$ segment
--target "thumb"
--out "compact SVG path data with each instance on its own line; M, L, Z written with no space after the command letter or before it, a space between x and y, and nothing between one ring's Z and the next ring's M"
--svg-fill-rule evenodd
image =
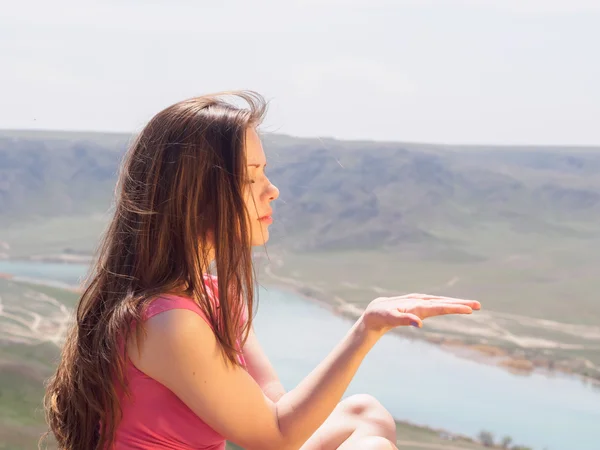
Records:
M408 325L420 328L423 326L423 322L419 317L414 314L408 313L403 312L397 309L394 315L398 320L398 326L408 326Z

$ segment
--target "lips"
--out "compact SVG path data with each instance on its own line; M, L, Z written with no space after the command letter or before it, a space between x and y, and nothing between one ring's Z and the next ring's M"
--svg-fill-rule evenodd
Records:
M273 223L272 212L269 212L269 213L259 218L258 220L265 223Z

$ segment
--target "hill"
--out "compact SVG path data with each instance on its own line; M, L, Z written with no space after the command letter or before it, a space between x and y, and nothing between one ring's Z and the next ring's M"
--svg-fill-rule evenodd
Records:
M467 147L304 139L267 134L263 140L269 159L270 175L281 191L274 231L287 239L284 247L304 250L399 249L416 244L421 251L453 252L457 258L481 258L467 251L464 244L484 233L513 233L527 238L533 234L581 240L597 235L594 223L600 216L600 149L535 147L523 148ZM0 131L0 219L4 224L19 223L37 218L102 215L109 207L120 159L131 136L78 133Z
M470 344L504 364L521 368L555 367L555 361L571 361L561 369L600 377L600 306L595 293L600 255L595 249L600 248L600 148L459 146L379 142L348 142L329 139L303 139L267 133L263 139L269 162L269 175L280 190L267 260L259 260L263 277L269 282L291 284L307 295L326 301L342 312L353 315L375 296L417 291L476 298L484 302L487 313L478 315L483 322L474 327L473 320L431 321L423 336L445 345ZM108 217L119 162L132 136L88 133L17 131L0 131L0 240L6 243L0 250L8 258L64 254L75 255L91 253Z

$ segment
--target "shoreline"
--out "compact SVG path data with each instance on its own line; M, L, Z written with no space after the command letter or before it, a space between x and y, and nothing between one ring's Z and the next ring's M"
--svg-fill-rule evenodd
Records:
M258 280L262 287L270 287L298 295L304 301L309 302L345 320L355 320L362 312L361 308L335 297L335 302L327 299L325 291L319 296L319 289L314 289L295 279L281 279L282 277L271 276ZM468 443L478 445L483 445L479 439L478 434L470 435L458 432L454 432L439 426L435 426L414 422L409 419L401 419L394 417L397 427L408 427L425 431L448 443L442 445L452 445L452 443ZM439 342L434 342L426 337L414 335L410 336L398 331L397 336L407 339L425 341L429 343L438 345L444 350L450 351L459 357L485 364L499 365L482 358L482 353L478 359L477 353L467 345L455 346L449 346ZM52 287L73 292L79 292L78 287L65 283L55 282L51 280L37 279L0 273L0 279L4 278L12 281ZM572 373L560 374L572 379L580 377ZM547 373L539 370L545 376L555 375L559 371ZM504 448L495 445L486 448ZM404 444L412 443L407 440Z
M409 335L400 329L394 329L390 331L396 336L410 340L417 340L427 342L453 354L458 357L479 363L493 366L505 370L514 375L527 376L536 373L550 378L560 376L572 379L576 379L582 383L600 389L600 378L591 377L556 366L552 369L548 367L552 360L542 360L513 355L505 348L487 344L469 344L458 338L445 337L440 335L436 337L428 336ZM264 272L269 281L263 284L293 293L333 314L346 320L357 320L363 310L339 297L335 297L333 301L326 299L326 295L319 295L319 291L305 285L298 280L277 276L267 267ZM548 364L541 366L540 361Z
M81 264L88 265L92 263L94 259L94 257L90 255L76 254L66 254L44 255L19 256L15 257L11 257L7 254L2 253L0 256L0 261L27 262L36 262L54 264Z
M561 365L565 360L555 360L535 356L513 355L519 349L509 349L494 345L479 343L469 343L460 338L444 336L443 333L429 332L425 335L408 334L401 329L392 329L392 333L401 338L427 342L453 354L458 357L479 363L494 366L507 371L515 375L526 376L536 373L548 377L561 376L574 379L596 388L600 388L600 378L588 376ZM339 317L348 320L355 320L361 315L363 310L355 305L337 296L332 297L323 291L306 285L299 280L274 274L269 265L263 267L267 285L291 292ZM12 258L2 258L0 261L31 262L62 264L88 264L93 256L87 255L55 254L57 255L35 255L30 257ZM61 282L17 276L0 272L0 278L28 283L45 285L73 292L78 292L80 287Z
M422 423L418 423L410 420L393 417L397 427L401 427L422 430L428 433L432 433L438 438L450 443L455 442L455 443L466 442L471 444L482 445L476 436L467 435L463 433L455 432L445 428L437 426L432 426ZM51 287L69 292L79 293L80 291L77 286L70 285L63 283L50 280L29 278L0 272L0 280L4 279L9 281L37 286ZM328 310L328 311L338 315L335 311L331 304L300 294L282 285L277 285L269 283L269 286L279 289L289 291L301 296L304 301L308 301ZM414 444L421 441L406 441L405 444ZM490 448L502 448L497 446L489 447Z

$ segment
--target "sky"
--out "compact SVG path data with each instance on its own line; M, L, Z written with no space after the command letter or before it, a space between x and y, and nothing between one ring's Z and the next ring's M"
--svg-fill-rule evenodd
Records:
M301 136L461 144L505 144L600 145L600 0L106 0L100 1L78 0L0 0L0 129L40 129L137 132L160 109L186 98L222 90L249 89L262 93L271 104L263 130Z

